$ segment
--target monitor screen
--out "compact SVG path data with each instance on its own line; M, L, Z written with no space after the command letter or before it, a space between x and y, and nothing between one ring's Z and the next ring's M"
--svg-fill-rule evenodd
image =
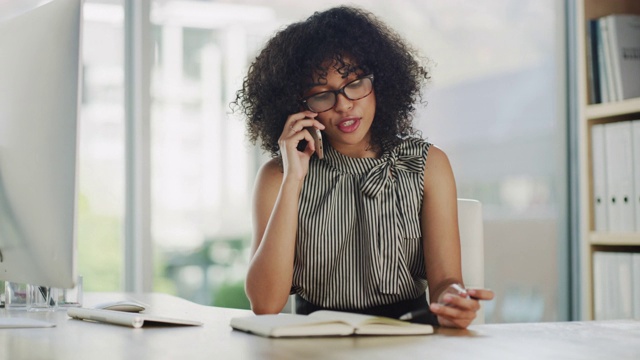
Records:
M79 102L81 10L82 0L2 0L0 7L0 280L64 288L72 288L75 278L75 268L77 123Z

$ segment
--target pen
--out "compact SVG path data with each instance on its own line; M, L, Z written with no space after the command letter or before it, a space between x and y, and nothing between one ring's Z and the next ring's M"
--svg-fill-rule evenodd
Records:
M46 287L40 286L38 286L38 289L43 298L46 303L47 299L49 300L49 304L48 305L55 308L56 302L57 301L53 298L51 293L51 289Z
M454 294L458 296L465 297L469 296L466 289L462 285L454 283L449 285L449 286L440 296L441 299L445 294ZM431 312L427 309L419 309L414 311L409 312L399 317L400 320L411 320L417 317L429 314ZM442 303L445 305L441 300L437 303Z
M449 288L454 290L457 294L459 296L468 296L467 290L461 285L456 283L454 283L450 285ZM447 292L452 292L450 291L444 291Z
M462 286L459 284L451 284L449 288L440 296L442 296L447 293L452 293L458 296L463 297L467 297L471 299L480 300L479 298L468 293L467 289ZM449 289L453 289L454 291L449 290Z
M400 320L408 321L421 316L429 314L430 312L428 309L424 308L425 309L420 309L413 311L407 313L399 317Z

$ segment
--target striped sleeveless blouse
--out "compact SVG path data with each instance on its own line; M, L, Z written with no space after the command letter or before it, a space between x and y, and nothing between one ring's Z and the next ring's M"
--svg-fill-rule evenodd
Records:
M422 202L425 164L430 143L418 138L407 138L393 150L386 152L379 158L351 158L341 154L329 146L325 146L325 157L322 161L313 156L301 192L292 291L311 303L325 308L338 309L362 309L415 298L424 293L427 286L422 243L420 217Z

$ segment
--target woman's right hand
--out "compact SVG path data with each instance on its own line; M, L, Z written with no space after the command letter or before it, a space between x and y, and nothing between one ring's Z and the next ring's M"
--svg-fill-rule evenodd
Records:
M324 131L324 125L315 119L318 114L310 111L305 111L293 114L288 117L281 135L278 141L283 163L284 177L290 177L301 182L307 174L309 161L316 149L314 141L310 133L304 128L312 126ZM308 144L304 151L298 151L297 147L301 140L306 140Z

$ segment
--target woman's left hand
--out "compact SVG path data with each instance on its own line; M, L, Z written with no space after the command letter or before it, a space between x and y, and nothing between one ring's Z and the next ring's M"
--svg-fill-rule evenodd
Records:
M436 315L441 326L448 327L467 328L475 318L477 312L480 308L479 300L491 300L494 296L494 292L487 289L466 289L467 296L451 294L445 294L441 299L439 303L431 303L430 310Z

